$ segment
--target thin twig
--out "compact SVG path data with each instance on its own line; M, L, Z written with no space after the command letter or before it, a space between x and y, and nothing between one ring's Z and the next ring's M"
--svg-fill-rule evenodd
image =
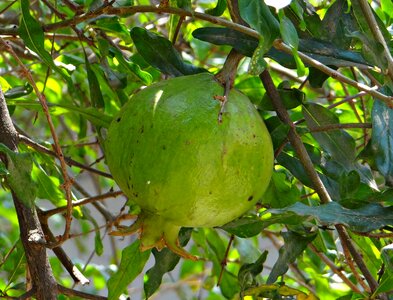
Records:
M223 273L224 275L225 268L228 262L228 257L230 249L234 240L234 236L233 233L230 237L225 253L223 258L221 262L221 268L217 283L217 287L218 286L221 284Z
M59 243L64 242L68 237L71 225L72 215L72 200L71 191L72 181L70 177L68 176L67 167L57 134L49 110L45 96L41 93L36 84L31 73L9 45L0 37L0 43L14 58L22 69L23 70L23 74L33 88L39 100L41 105L49 127L54 143L54 149L56 156L60 162L62 176L64 181L63 186L64 187L67 204L66 222L64 231L63 236L59 239Z
M331 77L339 81L343 82L352 86L362 91L364 91L376 98L377 98L385 102L389 107L393 107L393 97L385 95L377 91L378 86L370 87L364 84L356 82L356 81L349 78L345 76L339 72L325 65L305 54L299 51L298 52L299 56L302 60L304 62L316 68L325 73ZM277 40L273 43L275 48L288 54L292 54L292 51L290 47L286 45L281 40Z
M347 278L325 254L318 251L316 247L311 243L307 246L332 270L332 272L339 276L343 282L355 292L361 294L361 290L351 281Z
M267 93L270 98L279 118L286 124L289 126L288 138L295 150L303 166L313 185L314 189L317 193L322 203L328 203L332 201L329 194L326 189L314 167L312 162L301 139L297 133L294 125L285 107L269 73L266 69L260 76L261 81L265 87ZM344 251L348 251L352 256L357 265L362 272L370 287L372 292L376 290L378 284L366 266L361 255L355 247L344 226L340 225L336 225L335 227L339 235ZM347 257L349 263L351 258Z
M64 155L64 159L68 165L77 167L79 168L104 177L113 179L112 175L108 173L98 170L80 163L80 162L76 161L69 157L65 156ZM48 148L34 141L25 135L19 134L19 137L20 141L31 147L36 150L52 156L56 157L56 153Z
M102 201L106 199L116 197L123 194L124 193L120 191L116 191L114 192L110 192L96 196L92 197L86 198L76 201L73 202L72 205L73 208L97 201ZM49 210L45 211L42 212L42 217L47 219L52 216L56 214L63 213L67 210L67 206L62 206L54 209Z
M61 294L72 297L79 297L83 299L100 300L107 300L107 297L100 296L94 295L79 291L73 289L67 288L61 285L58 285L58 289Z

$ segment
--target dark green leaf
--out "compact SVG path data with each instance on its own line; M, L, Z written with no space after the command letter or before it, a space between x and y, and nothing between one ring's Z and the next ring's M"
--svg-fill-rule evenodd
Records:
M144 289L145 293L145 297L148 298L158 289L162 281L164 274L169 272L173 270L178 263L181 258L168 249L165 248L158 252L155 248L152 252L155 258L155 265L146 272L145 277ZM192 229L188 228L182 228L179 234L179 241L181 246L184 247L190 239L191 235Z
M281 82L277 89L280 95L282 101L286 109L292 109L297 107L303 103L305 99L305 94L301 91L299 89L287 87L283 86ZM273 106L272 102L269 96L265 93L258 107L262 109L262 110L266 110L273 111L275 110Z
M238 273L238 280L241 288L241 292L249 288L257 285L257 282L255 278L258 275L263 271L263 265L266 260L268 253L268 251L264 251L257 260L253 263L247 263L242 265Z
M150 255L150 251L140 251L140 241L138 240L132 244L123 249L122 254L119 270L109 278L108 283L108 300L118 300L120 296L126 288L142 271Z
M253 215L248 215L250 216L245 216L235 220L220 227L222 229L230 233L242 238L248 238L260 234L263 228L263 222L257 216Z
M19 33L25 44L29 48L37 54L47 66L51 68L61 74L66 81L72 86L72 81L68 74L62 69L56 66L51 56L44 46L44 33L39 23L34 17L30 15L30 0L21 0L22 17L20 22Z
M4 97L7 99L13 99L25 96L31 93L33 90L32 86L30 84L27 83L23 86L19 86L13 87L13 88L8 90L4 93Z
M215 16L221 16L224 12L227 6L226 0L218 0L216 6L212 9L207 10L206 13Z
M353 197L356 193L360 187L361 182L360 177L357 171L353 170L347 173L343 173L339 180L340 188L340 194L342 199Z
M277 116L273 116L264 121L271 135L274 149L276 150L282 147L284 143L288 142L287 141L288 133L290 128L289 125L287 125L281 122L281 121Z
M290 263L293 263L299 255L303 252L307 245L315 239L316 234L305 236L299 234L294 232L288 231L290 232L283 232L282 235L284 239L284 246L280 248L279 252L279 256L270 273L266 283L271 284L277 281L278 277L279 277L287 272Z
M327 74L313 67L309 67L309 73L308 80L309 82L311 87L316 88L321 88L323 84L329 77Z
M207 71L205 69L196 67L191 64L184 62L180 54L175 49L170 41L159 35L139 27L134 27L131 31L131 36L140 55L150 64L164 73L170 75L177 76L190 75Z
M356 20L348 7L348 2L345 0L338 0L331 5L327 11L322 21L321 28L323 34L319 38L330 43L332 43L340 48L344 49L348 49L351 45L352 39L348 34L357 30L358 28Z
M176 0L177 4L177 7L187 10L191 11L191 0Z
M289 153L284 150L280 152L279 156L277 158L277 162L281 165L288 169L300 182L309 187L312 187L313 185L308 175L305 171L303 166L298 157L292 153L289 152Z
M268 187L262 199L262 203L268 207L276 208L280 208L288 206L300 200L300 192L294 183L293 185L286 177L285 174L278 172L273 172L272 178Z
M31 154L27 153L20 153L14 152L7 147L3 144L0 144L0 152L4 153L7 157L7 169L9 173L6 177L8 185L18 198L21 201L27 206L29 207L33 204L36 197L37 189L36 184L32 181L31 176L33 162Z
M217 45L229 45L231 46L240 53L246 56L251 57L258 45L258 39L232 29L227 28L211 27L204 27L196 29L192 33L193 37L198 39L204 41Z
M348 166L352 164L356 157L355 141L346 131L337 129L339 130L332 130L321 132L313 132L312 135L326 152L335 160L344 166ZM311 131L325 125L338 124L339 120L336 115L326 108L320 105L312 103L303 104L303 114L308 126Z
M369 232L383 227L389 225L393 225L393 207L384 207L378 204L369 204L357 209L349 209L345 208L336 202L333 202L319 206L311 207L299 202L287 208L279 209L272 209L268 211L275 214L279 214L287 212L292 212L302 216L309 216L317 219L324 225L329 225L342 224L354 231L365 232Z
M87 56L85 56L85 61L87 76L88 82L89 84L90 98L92 106L96 108L103 108L104 106L104 101L101 90L96 74L91 68L90 62L88 60Z
M389 185L393 185L393 110L390 108L383 102L379 100L375 100L372 111L372 128L373 126L371 143L376 165L378 169L385 178Z

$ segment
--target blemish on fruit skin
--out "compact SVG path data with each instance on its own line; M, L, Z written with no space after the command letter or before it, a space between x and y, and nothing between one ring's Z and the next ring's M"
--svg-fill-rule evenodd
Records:
M121 121L121 117L119 117L119 119L118 117L116 121L119 122Z
M254 197L252 196L254 195L252 195L248 197L248 201L252 201Z
M141 129L140 127L140 132L141 134L144 133L144 126L142 125Z
M166 150L166 146L164 144L162 147L163 150Z

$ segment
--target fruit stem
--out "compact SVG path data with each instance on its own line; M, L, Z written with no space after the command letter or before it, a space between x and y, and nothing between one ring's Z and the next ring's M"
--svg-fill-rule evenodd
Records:
M233 86L234 80L236 76L238 66L240 62L240 61L244 56L238 52L234 49L231 49L231 50L227 57L222 69L214 76L216 80L224 86L228 85L229 83L229 88L230 90Z

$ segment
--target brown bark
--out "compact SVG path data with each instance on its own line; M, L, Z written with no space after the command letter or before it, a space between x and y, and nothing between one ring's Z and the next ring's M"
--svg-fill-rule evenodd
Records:
M49 263L45 246L46 242L38 217L37 212L34 205L27 206L11 191L20 227L20 237L25 251L27 264L28 266L36 299L43 300L56 299L58 293L57 284L53 275L51 267ZM14 127L8 111L3 92L0 86L0 142L13 151L17 153L18 135ZM6 157L2 154L1 158L7 165Z

